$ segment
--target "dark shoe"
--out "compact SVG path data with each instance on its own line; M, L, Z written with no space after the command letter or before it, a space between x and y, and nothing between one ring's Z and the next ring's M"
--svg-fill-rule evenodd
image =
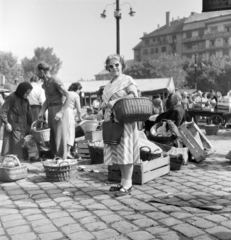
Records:
M122 187L123 189L123 186L119 184L116 186L111 186L109 190L110 191L119 191Z
M132 185L129 189L126 190L123 186L119 191L118 190L115 194L115 197L126 196L124 195L129 195L133 189Z

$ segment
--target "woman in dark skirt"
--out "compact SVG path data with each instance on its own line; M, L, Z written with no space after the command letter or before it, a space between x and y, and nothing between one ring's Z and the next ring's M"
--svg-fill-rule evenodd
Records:
M29 130L32 123L31 111L28 99L27 98L31 91L33 87L29 82L21 82L18 86L15 92L11 93L4 103L0 110L0 117L2 121L5 125L3 138L3 142L1 155L4 156L8 154L12 154L16 155L21 161L23 158L23 152L22 145L23 139Z

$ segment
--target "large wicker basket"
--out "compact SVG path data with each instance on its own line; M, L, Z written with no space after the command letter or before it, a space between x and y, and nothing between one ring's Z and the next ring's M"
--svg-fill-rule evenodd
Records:
M207 135L217 135L219 129L219 125L206 125L204 126L206 134Z
M32 123L31 128L31 133L37 143L44 142L46 142L50 140L50 128L42 129L38 129L35 127L38 121L36 121ZM45 123L44 121L40 121L41 123Z
M103 141L99 141L95 142L89 142L88 144L89 152L91 160L91 163L95 164L99 164L104 162L104 146L102 142Z
M4 162L5 158L10 157L14 158L14 161L18 162L18 166L10 168L6 167L0 167L0 181L5 182L11 182L26 178L27 176L27 167L26 165L22 165L19 160L15 155L8 155L4 156L4 157L2 161L2 165Z
M73 160L63 160L59 158L54 158L56 159L47 160L43 162L43 166L45 171L47 180L53 182L58 182L72 180L70 179L76 178L77 168L77 161ZM61 160L61 162L57 162L60 160Z
M113 108L115 112L116 118L119 122L127 123L139 121L145 121L152 115L153 107L152 101L148 98L140 97L136 97L138 98L125 98L118 100L115 104Z
M164 136L155 136L150 134L148 137L149 140L152 141L163 144L170 146L174 146L175 144L176 136L174 135L168 137Z

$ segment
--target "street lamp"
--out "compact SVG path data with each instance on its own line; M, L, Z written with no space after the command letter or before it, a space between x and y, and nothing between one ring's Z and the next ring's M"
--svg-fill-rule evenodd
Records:
M116 7L114 11L114 16L116 19L116 53L119 54L120 54L120 21L121 17L120 6L119 0L116 0ZM135 12L133 11L131 6L130 3L126 2L122 4L121 7L125 4L129 4L130 8L130 10L129 14L131 17L134 16ZM103 11L103 12L104 13L100 14L102 18L106 18L106 10L107 6L112 5L114 7L112 4L108 4Z
M197 57L196 59L197 55L196 53L195 55L195 60L194 58L195 62L194 60L195 75L195 88L197 91Z

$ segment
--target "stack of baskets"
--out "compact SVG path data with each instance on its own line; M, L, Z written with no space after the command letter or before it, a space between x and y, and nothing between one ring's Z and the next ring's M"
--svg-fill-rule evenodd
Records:
M126 123L140 121L145 121L152 115L153 107L152 101L148 98L141 97L138 97L134 98L126 98L118 100L115 104L113 108L115 112L116 118L119 122Z
M219 129L219 125L205 125L204 128L205 126L206 135L217 135Z
M76 178L77 168L77 161L75 160L63 160L60 158L56 157L56 158L49 160L47 160L43 162L43 166L45 171L47 180L52 182L56 182L67 181L71 179Z
M45 127L45 128L38 129L36 126L38 125L38 123L46 125L48 124L44 121L36 121L32 123L31 128L31 133L37 143L46 142L50 140L50 128Z
M20 163L19 159L14 155L5 155L3 159L0 168L0 181L5 182L11 182L26 178L27 176L27 166Z
M91 163L94 164L99 164L104 162L104 146L103 141L97 141L95 142L89 142L88 145L89 152L91 160Z

